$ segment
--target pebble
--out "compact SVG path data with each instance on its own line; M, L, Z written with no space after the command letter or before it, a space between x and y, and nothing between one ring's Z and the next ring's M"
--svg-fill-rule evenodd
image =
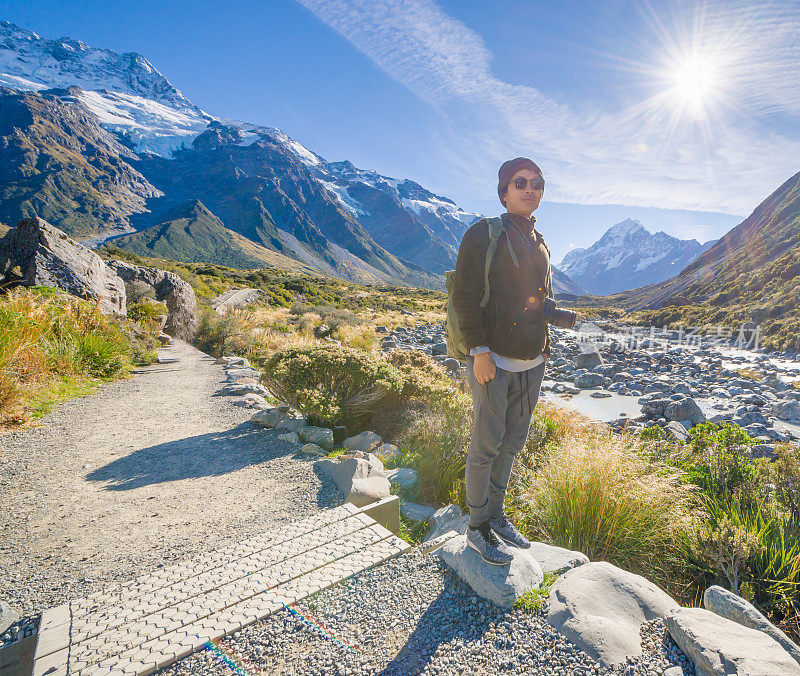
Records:
M693 675L693 671L659 620L646 623L642 630L643 654L619 669L610 672L574 646L545 620L544 611L501 610L478 596L440 561L438 555L410 552L295 604L292 610L282 610L222 640L220 648L245 668L271 674L322 676L333 674L404 676L411 674L600 674L661 675L666 667L678 667L681 674ZM185 676L192 674L231 674L217 651L208 649L194 654L158 673Z

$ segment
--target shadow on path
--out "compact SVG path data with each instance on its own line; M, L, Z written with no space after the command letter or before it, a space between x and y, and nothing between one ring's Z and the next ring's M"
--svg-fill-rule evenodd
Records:
M459 583L448 579L445 588L427 608L406 642L391 662L380 672L380 676L405 676L412 673L422 673L430 662L440 645L458 639L472 643L479 641L489 628L489 622L497 622L497 618L485 617L485 623L479 623L466 621L463 604L455 601L454 596L463 597L463 591L457 589Z
M89 481L112 481L105 489L112 491L130 490L144 486L190 478L218 476L234 472L245 467L265 462L288 455L304 457L291 445L266 436L264 429L247 421L232 429L189 437L141 449L111 462L87 475Z

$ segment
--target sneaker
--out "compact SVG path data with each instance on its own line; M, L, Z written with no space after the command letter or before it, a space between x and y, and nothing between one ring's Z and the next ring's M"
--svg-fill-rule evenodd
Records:
M488 521L486 521L476 528L469 527L467 530L467 544L480 553L484 561L493 565L506 565L510 563L514 556L513 552L498 538L490 527Z
M516 547L524 549L530 548L531 542L525 536L520 533L504 513L502 517L495 519L490 519L488 523L493 531L497 533L504 541Z

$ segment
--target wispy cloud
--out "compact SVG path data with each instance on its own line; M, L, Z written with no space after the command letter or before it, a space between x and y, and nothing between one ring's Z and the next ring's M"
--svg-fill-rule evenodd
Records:
M694 55L719 61L717 93L700 120L688 120L673 92L657 94L627 108L610 97L603 109L555 100L534 87L511 84L498 79L491 71L492 54L479 34L446 13L431 0L298 0L393 78L441 113L442 137L438 154L475 185L484 185L501 161L519 154L531 156L541 165L548 179L548 199L593 204L612 203L745 213L780 183L800 169L800 96L800 10L795 2L730 2L695 6L692 13L661 15L645 4L643 18L650 34L632 37L633 58L607 64L631 71L631 78L651 78L653 84L680 60Z

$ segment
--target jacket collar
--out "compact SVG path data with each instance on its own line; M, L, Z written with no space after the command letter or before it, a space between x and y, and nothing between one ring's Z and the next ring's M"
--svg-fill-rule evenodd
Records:
M522 232L528 235L532 238L538 240L540 234L535 229L536 217L532 214L529 220L517 214L506 212L500 216L505 220L509 220L519 227Z

